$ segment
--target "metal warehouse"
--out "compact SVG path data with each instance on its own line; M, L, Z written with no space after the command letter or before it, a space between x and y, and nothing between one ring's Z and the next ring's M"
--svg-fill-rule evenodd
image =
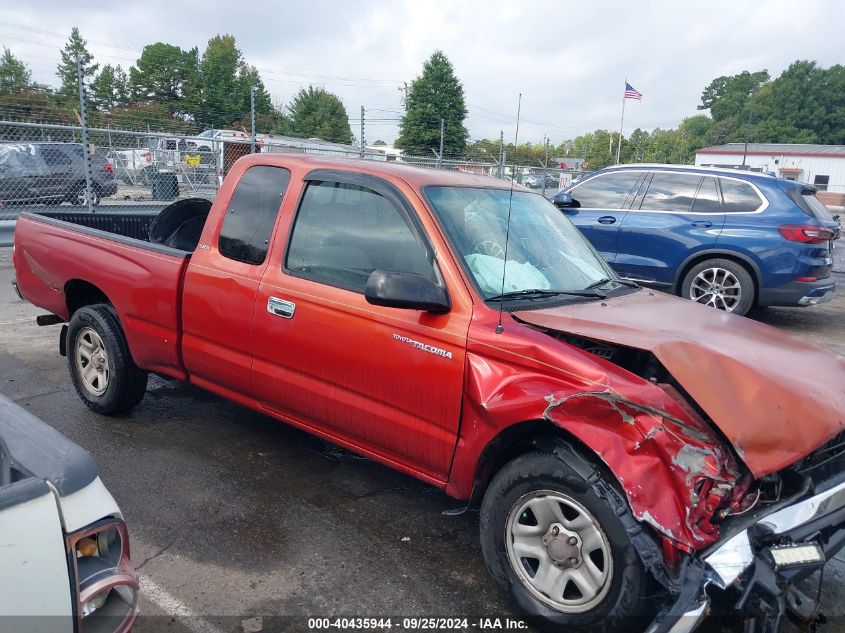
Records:
M697 150L695 165L702 166L734 167L744 165L753 170L771 172L782 178L810 183L814 185L819 192L818 197L829 206L845 206L845 145L786 144L768 143L749 143L746 150L745 143L730 143Z

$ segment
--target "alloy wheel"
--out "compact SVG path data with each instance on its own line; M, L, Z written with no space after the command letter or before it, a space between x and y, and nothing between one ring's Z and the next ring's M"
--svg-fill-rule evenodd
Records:
M739 304L742 296L742 287L736 276L727 269L714 267L703 270L696 275L692 282L689 292L691 300L729 312L733 312Z

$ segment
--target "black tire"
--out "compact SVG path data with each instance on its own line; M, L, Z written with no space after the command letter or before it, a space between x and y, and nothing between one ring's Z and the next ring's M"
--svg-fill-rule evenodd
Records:
M628 535L637 534L641 529L631 513L627 503L607 474L564 444L555 455L539 452L521 454L497 472L485 493L480 512L480 539L487 570L498 590L511 606L541 631L589 631L621 629L642 630L651 621L653 610L644 599L651 581ZM515 570L508 553L505 539L509 537L508 516L527 496L536 491L549 491L567 496L587 510L606 537L612 563L603 596L598 595L599 601L588 610L579 612L559 610L539 600Z
M68 202L72 205L79 206L84 206L87 198L87 192L86 183L82 182L74 186L65 199ZM97 186L93 182L91 186L92 194L92 206L98 206L101 200L101 194Z
M703 261L692 267L685 276L681 285L681 297L692 300L699 300L693 294L693 282L700 273L713 269L729 272L739 284L740 295L733 308L725 310L743 317L754 305L756 290L756 285L752 276L744 266L730 259L715 258ZM715 307L724 310L725 301L720 304L717 298Z
M67 357L69 370L73 384L79 396L92 411L105 415L114 415L130 410L142 400L146 391L148 374L136 366L132 358L123 332L116 314L111 306L106 304L96 304L80 308L71 317L67 333ZM90 341L93 335L91 330L99 337L104 355L98 356L96 360L104 360L103 366L107 371L107 378L91 386L83 374L83 366L89 366L79 357L80 336ZM102 393L92 387L104 387Z

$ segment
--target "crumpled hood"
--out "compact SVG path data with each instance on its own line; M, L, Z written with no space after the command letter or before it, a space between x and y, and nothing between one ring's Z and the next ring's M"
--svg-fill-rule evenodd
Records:
M662 293L641 290L622 297L542 310L514 312L514 316L524 322L549 329L652 352L719 428L757 478L795 463L845 429L845 357L775 328Z

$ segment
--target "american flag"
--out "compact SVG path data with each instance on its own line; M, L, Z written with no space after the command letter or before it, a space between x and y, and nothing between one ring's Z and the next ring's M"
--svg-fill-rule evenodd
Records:
M631 99L642 100L642 94L631 86L630 84L626 82L625 88L624 99Z

